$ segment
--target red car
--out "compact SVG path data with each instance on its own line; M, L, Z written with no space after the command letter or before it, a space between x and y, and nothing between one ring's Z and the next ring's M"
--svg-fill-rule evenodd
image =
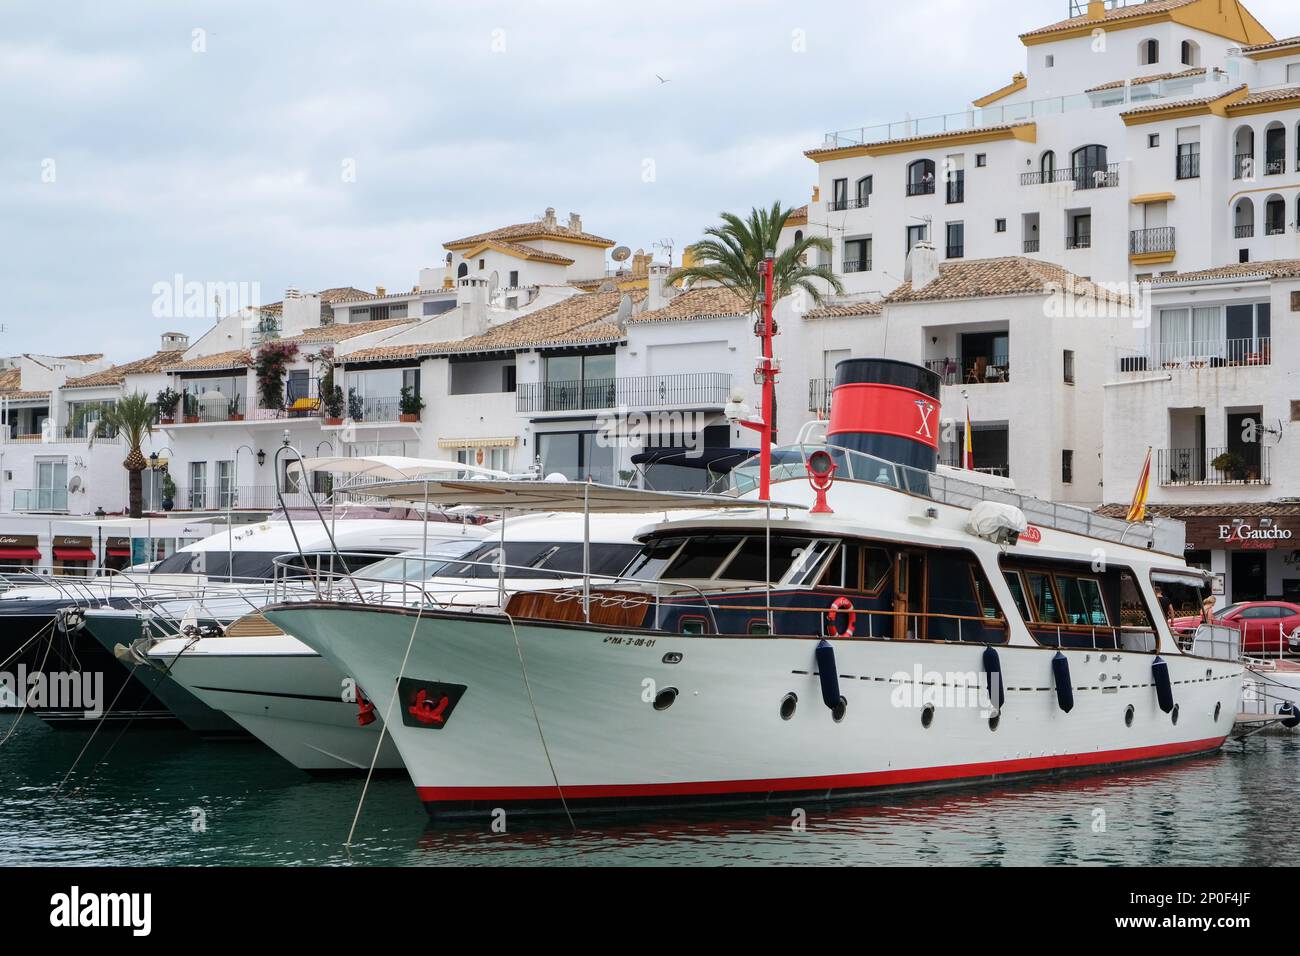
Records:
M1237 627L1242 633L1242 653L1277 652L1281 649L1300 650L1300 605L1278 601L1253 601L1234 603L1216 612L1215 622ZM1176 634L1191 636L1200 623L1200 617L1180 617L1173 621L1172 627Z

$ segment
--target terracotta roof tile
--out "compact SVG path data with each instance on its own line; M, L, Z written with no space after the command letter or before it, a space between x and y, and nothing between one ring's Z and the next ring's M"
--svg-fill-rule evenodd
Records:
M1148 504L1147 509L1150 515L1178 520L1190 518L1229 515L1246 518L1257 517L1300 515L1300 502L1288 501L1256 502L1182 505L1178 504ZM1108 504L1097 509L1097 513L1105 516L1122 518L1126 516L1130 508L1130 504Z
M1283 38L1261 44L1247 45L1242 47L1242 52L1248 55L1253 53L1269 51L1295 45L1300 45L1300 36L1292 36L1294 37Z
M0 370L0 392L8 392L18 390L21 385L21 368L14 367Z
M341 342L365 334L391 329L395 329L412 324L417 319L411 318L335 324L310 328L294 335L284 337L280 341L296 344L307 344Z
M555 239L608 246L615 246L615 241L581 231L575 231L557 222L551 223L540 220L532 222L514 224L444 243L444 247L449 250L471 245L490 240L520 242L530 240Z
M348 354L339 358L342 363L411 359L435 355L508 350L614 341L620 340L624 332L615 319L624 295L629 295L634 303L644 299L645 293L639 290L631 293L611 292L578 294L560 302L493 327L483 334L453 341L377 346Z
M1135 86L1161 81L1194 77L1206 74L1207 70L1204 66L1179 72L1170 72L1133 78L1128 82ZM1122 88L1125 84L1126 80L1117 80L1090 88L1085 91L1090 93Z
M1199 2L1199 0L1147 0L1147 2L1106 10L1102 18L1092 19L1085 15L1071 18L1021 34L1021 38L1039 36L1055 32L1070 30L1085 26L1102 26L1155 13L1167 12Z
M879 316L883 310L883 304L879 302L859 302L857 303L829 304L810 310L803 315L804 319L809 320L842 317Z
M999 258L949 261L939 265L939 277L918 291L914 291L910 281L903 283L885 299L885 303L896 303L1025 295L1051 294L1063 289L1072 289L1076 294L1122 304L1129 302L1125 297L1078 277L1056 264L1022 257Z
M1205 280L1238 278L1247 279L1276 279L1300 277L1300 259L1288 259L1284 260L1270 260L1228 265L1216 268L1156 277L1151 280L1153 285L1172 284Z
M158 372L180 360L185 349L161 351L142 359L108 368L88 375L68 378L62 387L68 389L97 387L119 385L124 383L126 375Z
M1163 99L1156 102L1131 109L1120 113L1120 117L1125 117L1150 113L1166 110L1209 105L1248 88L1246 84L1240 84L1235 87L1206 96L1188 99Z
M167 366L162 370L170 372L198 371L209 370L224 370L246 368L251 364L251 355L246 351L237 349L212 354L191 359Z
M519 242L514 242L501 239L489 239L474 245L479 248L486 247L499 249L527 260L560 265L573 265L575 260L555 253L547 252ZM470 252L474 247L465 251Z
M807 204L792 209L786 220L786 226L806 224L808 220L809 205Z
M680 321L750 315L752 310L741 297L729 289L721 287L702 287L687 290L674 297L666 306L656 310L643 312L629 317L629 323L642 323Z
M1300 97L1300 86L1293 85L1251 93L1228 107L1229 114L1244 107L1289 100Z

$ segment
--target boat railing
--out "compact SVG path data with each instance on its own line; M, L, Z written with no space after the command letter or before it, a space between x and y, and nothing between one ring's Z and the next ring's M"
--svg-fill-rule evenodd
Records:
M799 443L775 447L772 452L771 482L807 479L806 459L815 451L829 451L837 465L836 480L880 485L940 503L969 509L986 500L1018 507L1032 525L1076 534L1114 543L1179 555L1184 552L1185 534L1182 523L1159 517L1145 523L1132 523L1098 514L1078 506L1056 503L986 484L903 465L865 453L829 445ZM742 495L758 487L759 456L752 456L708 489L714 493Z
M1197 629L1192 639L1190 653L1195 656L1232 661L1242 660L1241 635L1239 628L1218 624L1210 624L1202 623Z

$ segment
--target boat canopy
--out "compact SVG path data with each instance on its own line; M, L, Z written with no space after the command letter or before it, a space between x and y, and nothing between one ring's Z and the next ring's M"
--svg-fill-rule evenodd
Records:
M290 473L317 472L354 475L374 480L395 481L443 475L509 478L508 473L450 460L428 459L403 456L328 456L308 458L288 464Z

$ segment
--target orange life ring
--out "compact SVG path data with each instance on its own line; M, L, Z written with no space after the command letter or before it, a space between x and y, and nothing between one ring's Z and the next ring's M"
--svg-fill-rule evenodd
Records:
M848 610L848 624L842 636L851 638L854 634L856 619L856 611L852 602L846 597L841 596L835 599L826 613L827 615L828 632L831 637L837 637L841 636L835 624L839 610Z

